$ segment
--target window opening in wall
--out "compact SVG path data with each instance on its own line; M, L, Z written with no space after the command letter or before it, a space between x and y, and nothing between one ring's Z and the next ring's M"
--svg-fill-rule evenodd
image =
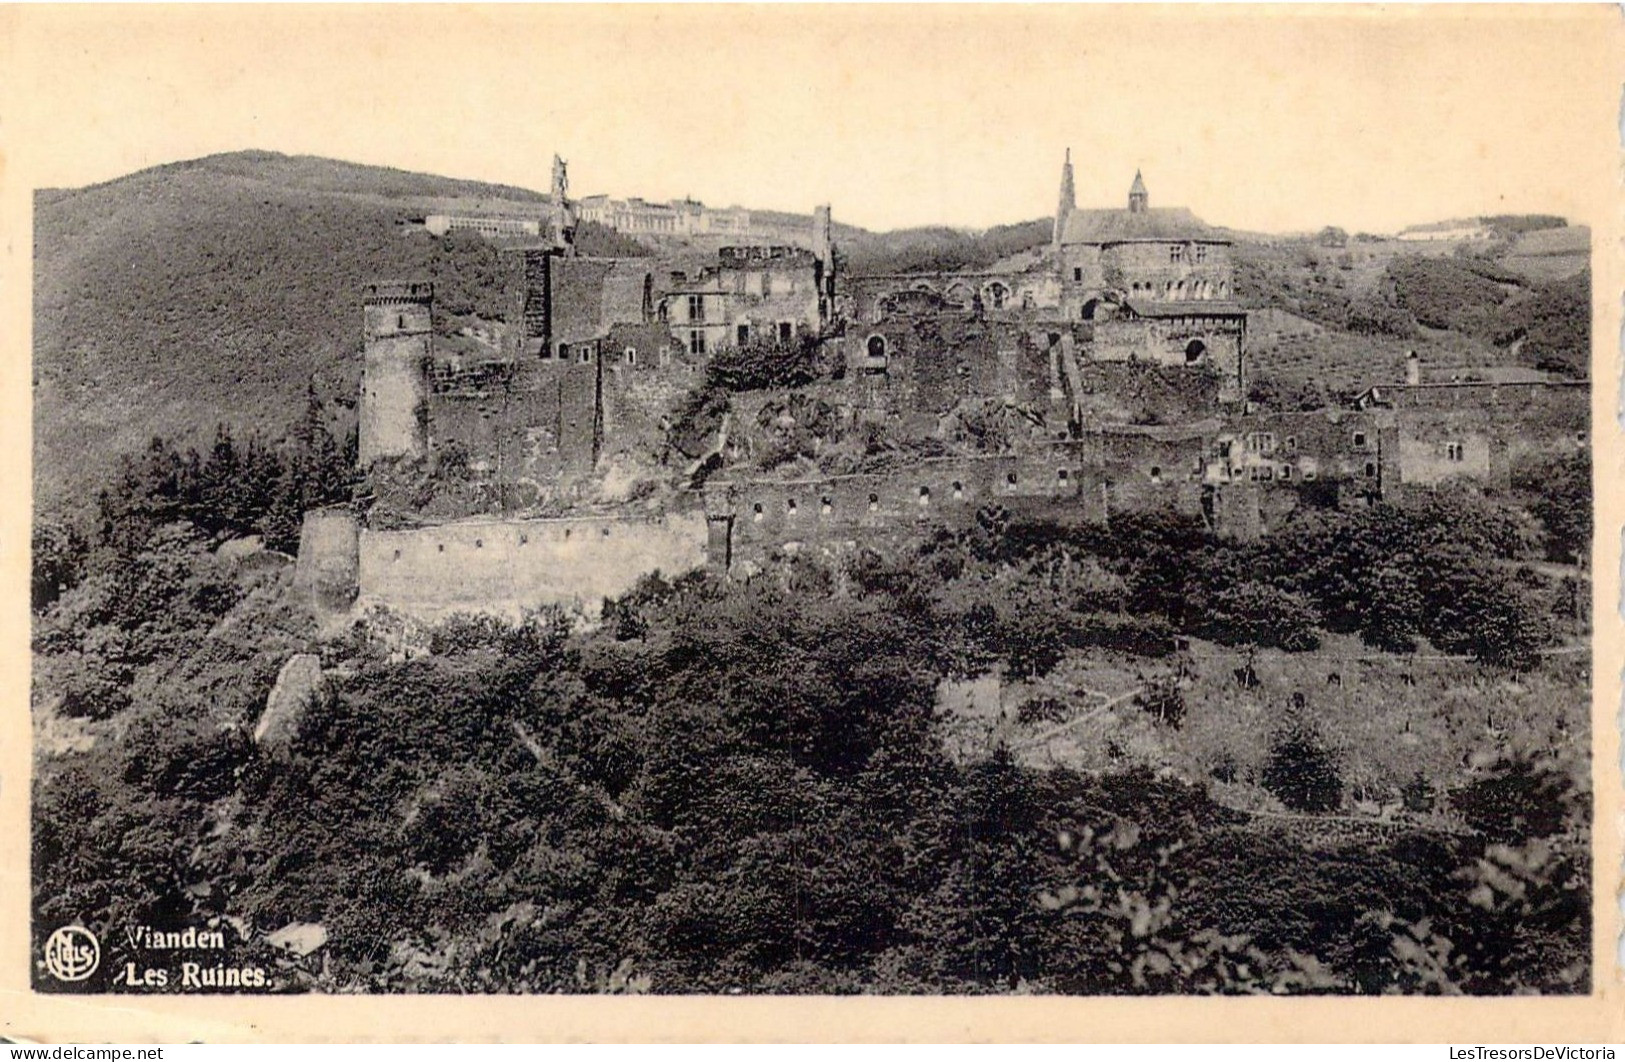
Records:
M739 324L736 329L736 341L738 345L743 346L749 342L750 329L748 324Z
M1361 448L1365 447L1367 441L1366 434L1362 432L1356 432L1353 437L1353 443L1356 448Z
M1197 362L1206 352L1205 344L1200 339L1193 339L1187 345L1185 349L1185 356L1187 364Z
M608 526L604 526L601 531L603 537L610 537L611 533L611 528Z
M693 355L704 355L706 352L706 337L703 331L694 330L689 332L689 340L688 345L689 353Z
M1376 465L1371 462L1366 462L1364 469L1364 473L1367 478L1376 476Z
M1297 448L1297 441L1295 436L1288 435L1284 441L1284 449L1288 452L1295 452Z
M1293 476L1293 467L1290 465L1282 465L1280 471L1280 478L1284 480L1290 480Z
M629 364L635 364L637 352L634 347L626 347L624 353L625 360Z
M1059 482L1064 483L1068 482L1069 478L1069 471L1064 468L1057 470L1057 478Z
M1194 260L1199 263L1205 262L1207 255L1207 246L1202 244L1197 244L1194 249Z
M823 496L821 499L821 509L823 514L828 516L832 511L832 498L829 496Z
M1150 473L1150 477L1153 483L1160 483L1162 471L1160 466L1152 466Z
M797 502L792 497L786 501L786 508L788 513L793 514L797 512Z
M563 537L566 541L571 537L571 528L565 528L563 532Z
M1015 472L1009 472L1006 477L1006 481L1008 485L1016 485L1018 481L1018 474Z
M401 550L397 549L393 551L393 559L397 561L401 559L402 554Z
M763 518L764 512L762 503L758 502L753 505L753 521L760 522Z
M580 353L580 362L584 364L590 362L592 357L592 352L590 347L584 347Z
M528 535L522 533L519 537L519 544L524 545L528 543Z
M445 549L444 543L440 544L437 544L437 552L443 553Z
M475 548L483 548L483 539L475 539Z
M1083 269L1080 267L1075 267L1073 271L1073 280L1080 283L1083 279Z
M1182 263L1185 259L1185 249L1183 245L1173 245L1169 247L1169 262L1172 264Z
M1459 442L1451 442L1446 444L1446 455L1448 460L1452 462L1462 462L1464 458L1463 444Z
M952 485L953 492L956 500L963 498L963 486L961 481L955 481Z
M868 357L872 359L884 359L886 355L886 343L884 337L877 335L873 335L866 341L866 352Z
M791 322L780 322L778 327L779 341L784 344L788 344L793 339L793 326Z
M876 511L878 508L879 498L877 493L871 493L868 498L869 507L870 511Z
M689 295L687 298L688 320L692 322L705 322L705 301L703 295Z

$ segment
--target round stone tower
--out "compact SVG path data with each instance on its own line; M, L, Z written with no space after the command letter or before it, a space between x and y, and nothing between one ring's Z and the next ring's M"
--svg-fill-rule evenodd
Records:
M425 282L376 282L365 285L363 292L365 350L359 412L358 459L363 469L379 458L412 458L424 456L427 446L428 365L431 349L433 286Z

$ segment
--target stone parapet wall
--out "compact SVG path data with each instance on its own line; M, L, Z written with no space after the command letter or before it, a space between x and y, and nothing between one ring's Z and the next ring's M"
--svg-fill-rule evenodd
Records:
M394 612L431 622L456 613L485 613L517 618L526 610L556 604L594 615L606 596L617 596L631 589L641 575L657 570L672 576L706 565L708 532L705 516L696 503L694 509L643 518L629 515L531 520L466 520L407 530L361 530L359 537L359 610L383 606Z

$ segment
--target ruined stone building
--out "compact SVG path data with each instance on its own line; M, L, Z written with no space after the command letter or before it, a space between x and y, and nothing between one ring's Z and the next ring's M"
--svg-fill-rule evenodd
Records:
M862 341L876 352L896 347L885 326L900 317L970 315L993 326L1008 347L1021 335L1026 343L1053 352L1057 388L1090 363L1137 362L1205 370L1216 378L1215 401L1238 402L1244 393L1247 314L1234 299L1231 241L1184 208L1152 208L1143 176L1136 172L1124 209L1077 209L1070 153L1063 164L1058 207L1049 246L1012 256L982 271L866 277L849 284L850 318L876 326Z
M432 333L433 287L423 282L376 282L362 290L364 348L359 457L369 485L362 505L309 514L300 547L300 576L330 608L384 604L428 617L458 610L514 611L548 601L592 606L656 567L670 574L705 564L723 573L749 573L795 553L837 560L861 548L897 549L938 527L969 526L984 505L1046 520L1096 522L1148 509L1189 514L1227 536L1263 536L1299 508L1361 505L1460 479L1504 487L1520 460L1585 447L1589 388L1583 383L1430 382L1414 357L1404 382L1377 382L1350 408L1289 412L1257 410L1244 401L1247 313L1234 301L1231 241L1182 208L1155 208L1138 173L1123 209L1077 210L1068 157L1051 242L976 271L852 278L838 275L828 206L817 210L807 246L726 246L699 262L580 256L572 243L576 218L594 216L569 200L564 162L556 159L548 239L502 253L504 316L496 343L437 346ZM673 443L672 422L718 353L749 344L818 346L824 373L803 387L733 394L729 413L692 452ZM758 462L799 434L833 446L871 431L929 443L929 456L854 474L824 474L814 461Z

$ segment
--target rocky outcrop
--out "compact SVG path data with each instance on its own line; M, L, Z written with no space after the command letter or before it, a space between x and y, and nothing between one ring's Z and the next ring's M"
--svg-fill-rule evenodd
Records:
M269 751L284 751L296 735L307 710L321 692L323 681L320 658L314 654L301 654L291 656L281 669L253 735L257 745Z

